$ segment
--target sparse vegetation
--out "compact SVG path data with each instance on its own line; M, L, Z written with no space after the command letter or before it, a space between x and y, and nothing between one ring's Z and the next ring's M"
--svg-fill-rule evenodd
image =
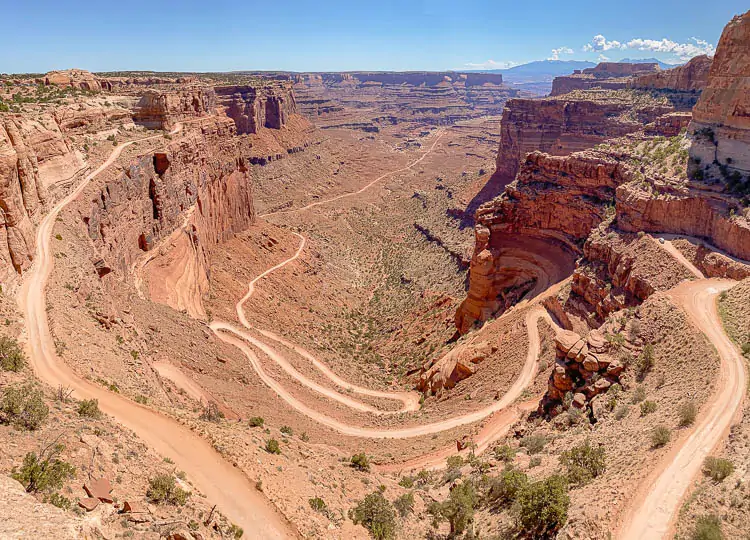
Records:
M648 401L641 402L640 411L642 417L655 412L657 409L657 404L653 401L646 400Z
M651 442L653 448L660 448L668 444L671 439L671 431L665 426L661 425L654 428L651 435Z
M640 381L646 377L646 375L652 371L655 365L655 356L653 344L647 344L638 358L636 365L637 375Z
M266 452L270 453L271 454L281 454L281 450L278 441L275 439L269 439L266 443L265 448Z
M498 477L490 479L489 488L486 495L486 501L489 507L496 511L502 508L510 507L515 501L519 493L528 487L528 478L526 474L516 469L510 469L502 472Z
M381 491L376 491L366 496L355 508L349 510L349 516L355 525L361 524L366 529L375 540L390 540L395 538L396 525L395 514L393 507L389 501L385 498Z
M515 457L515 451L507 444L496 447L494 451L495 458L499 461L506 463L512 463Z
M563 452L560 457L560 464L567 469L567 478L569 483L575 485L583 485L587 483L604 472L606 468L606 463L605 450L603 446L593 447L587 439L583 444L574 447L569 450Z
M413 512L414 502L414 497L413 493L409 492L401 495L395 500L393 504L395 508L398 512L403 519Z
M293 436L293 429L289 426L285 426L280 427L280 432L285 435L290 437Z
M186 503L189 493L177 485L176 480L171 474L161 474L149 479L149 487L146 494L148 498L152 503L159 504L169 504L177 506L181 506Z
M697 414L697 407L693 401L689 401L684 403L680 405L679 410L680 423L678 424L682 427L684 427L694 424Z
M690 536L690 540L724 540L725 537L721 528L721 521L719 517L714 515L707 515L697 518L693 531Z
M42 390L29 383L21 386L12 386L5 389L0 404L0 419L2 423L13 425L15 428L32 431L38 429L48 417L49 409L44 401Z
M321 513L327 511L327 506L325 502L322 498L319 497L309 498L309 504L312 509L317 512Z
M225 417L224 413L220 410L218 404L215 402L209 402L204 408L199 419L215 423L220 423Z
M704 474L716 482L720 482L730 476L734 470L734 466L732 462L726 459L709 456L704 460L703 470Z
M428 511L433 517L433 522L436 524L443 520L449 521L450 529L450 537L452 538L464 532L473 519L475 509L478 505L479 499L471 480L466 480L453 488L450 492L448 499L441 503L433 503L428 507Z
M365 472L370 472L370 463L369 459L365 453L359 453L354 455L350 459L350 463L352 467L360 471Z
M1 336L0 339L0 368L5 371L18 372L22 370L25 364L25 356L16 339Z
M249 423L250 427L263 427L264 423L264 418L260 417L252 417L249 419Z
M79 404L78 410L78 414L83 417L95 419L99 418L101 416L101 412L98 406L98 399L91 399L89 400L82 400Z
M531 455L541 452L546 444L547 440L543 435L537 434L531 434L533 435L528 435L522 438L520 442L520 446L526 449L527 453Z
M60 459L64 446L57 443L53 443L42 449L38 455L32 452L26 454L20 469L13 469L11 476L23 485L27 492L33 493L56 490L62 488L66 480L75 476L75 467Z
M520 492L515 510L518 527L522 532L535 538L541 538L554 537L553 533L566 523L568 510L570 505L567 482L563 476L553 475L545 479L532 484Z

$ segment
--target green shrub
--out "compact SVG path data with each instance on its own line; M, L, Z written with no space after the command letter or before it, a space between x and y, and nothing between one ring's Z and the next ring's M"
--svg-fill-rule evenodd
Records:
M642 385L638 385L635 390L632 399L632 404L637 404L644 401L646 397L646 388Z
M280 432L285 435L290 436L290 437L293 436L293 429L289 426L285 426L287 425L280 427Z
M696 520L696 524L690 536L690 540L724 540L725 537L721 528L721 522L718 516L712 515L706 515L700 517Z
M503 446L495 447L494 454L497 460L506 463L513 463L515 456L515 450L508 445L501 445Z
M0 367L5 371L19 372L25 366L25 356L16 339L4 337L0 337Z
M654 448L659 448L665 446L671 439L671 433L669 429L665 426L660 425L654 428L652 432L651 439L653 449Z
M317 512L324 512L327 508L327 506L323 499L319 497L309 498L309 504L312 509Z
M56 492L49 495L50 496L45 497L44 502L52 505L67 511L71 509L72 504L71 500Z
M360 524L369 531L370 535L376 540L390 540L394 538L396 529L395 513L392 505L383 495L381 491L375 491L367 496L354 508L349 511L349 516L355 525Z
M220 409L216 402L209 402L202 412L200 416L201 420L207 421L215 423L220 423L225 417L224 413Z
M703 471L705 475L717 482L720 482L732 474L734 467L732 462L726 459L709 456L704 461Z
M442 503L433 504L428 508L428 512L432 515L435 523L439 523L441 519L448 521L450 528L450 537L452 538L464 532L473 519L475 509L478 505L479 499L471 480L466 480L455 486L450 492L448 499Z
M169 504L177 506L181 506L186 503L189 493L177 485L174 477L169 474L161 474L149 479L149 487L146 494L150 501L157 504Z
M560 464L567 469L567 478L569 483L576 485L583 485L587 483L604 472L606 468L605 450L603 446L593 447L587 439L583 444L574 447L569 450L563 452L560 457Z
M91 418L95 419L101 417L101 412L98 406L98 399L91 399L89 400L82 400L79 404L78 410L78 414L83 417Z
M516 517L518 526L521 531L536 538L552 537L554 532L564 525L567 520L567 515L570 504L567 482L563 476L553 475L543 480L534 483L519 493L516 509Z
M639 357L636 365L638 378L642 380L648 373L652 371L655 365L655 359L654 348L652 344L647 344Z
M629 411L629 407L626 405L622 405L618 407L617 408L614 413L614 418L619 421L623 419L628 415Z
M273 439L269 439L266 443L265 449L268 453L273 454L281 454L281 450L279 444L277 440L272 438Z
M235 524L231 524L227 532L227 536L230 538L234 538L235 540L239 540L244 534L244 530L239 526Z
M410 492L402 495L395 500L393 504L395 508L398 512L401 517L404 518L413 512L414 502L414 495Z
M49 409L44 402L42 391L30 383L22 386L7 387L0 402L0 419L3 423L10 424L17 428L32 431L38 429L49 415Z
M370 463L368 458L365 453L359 453L354 455L350 459L350 463L352 467L360 471L365 472L370 472Z
M532 455L541 452L546 444L546 439L543 435L535 434L531 434L533 435L528 435L522 438L520 442L520 446L525 448L528 454Z
M410 476L403 476L399 481L399 486L409 489L413 487L414 485L414 478Z
M492 509L497 511L502 508L510 506L516 499L519 493L527 487L528 483L528 478L526 474L516 469L511 469L502 472L499 477L491 478L486 497L487 505Z
M680 405L679 409L679 413L680 421L679 425L683 427L691 425L694 423L697 415L697 407L694 402L690 401L684 403Z
M250 427L263 427L264 423L264 418L260 417L253 417L249 419L249 423Z
M640 407L640 412L642 417L652 413L657 410L657 404L652 401L644 401Z
M447 469L451 470L452 469L458 469L463 466L464 462L462 456L458 455L452 455L454 456L449 456L446 460Z
M11 476L23 485L27 492L33 493L45 491L52 491L62 488L66 480L75 476L75 468L68 463L58 459L65 447L59 444L55 444L47 447L41 451L39 456L32 452L26 454L19 470L13 469Z

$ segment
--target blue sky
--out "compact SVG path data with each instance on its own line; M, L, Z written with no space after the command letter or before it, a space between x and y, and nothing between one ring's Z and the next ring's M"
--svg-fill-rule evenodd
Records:
M626 0L505 1L451 0L246 1L206 0L160 1L0 0L4 28L0 38L0 72L38 72L75 67L97 71L124 70L187 71L268 70L327 71L354 70L440 70L476 67L500 67L548 58L593 60L654 57L674 63L715 46L723 28L732 16L748 10L748 0Z

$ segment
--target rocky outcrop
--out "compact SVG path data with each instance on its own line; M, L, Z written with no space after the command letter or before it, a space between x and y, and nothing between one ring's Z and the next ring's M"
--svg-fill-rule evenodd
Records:
M491 347L487 343L454 348L437 362L422 372L416 387L420 392L440 396L444 390L453 388L459 382L469 377L475 373L478 365L483 362L491 351Z
M98 92L102 90L102 86L99 79L88 71L79 69L68 69L70 70L54 71L48 72L43 78L43 84L46 86L52 85L59 86L71 87L83 90Z
M290 116L297 112L296 101L290 85L279 85L249 86L221 86L214 88L220 104L224 106L226 114L234 120L236 128L238 134L255 134L262 128L280 129L286 125Z
M501 187L513 180L526 153L537 150L556 155L565 155L592 147L609 138L617 137L643 129L645 125L672 111L672 107L655 101L639 100L629 92L603 92L592 91L559 97L540 99L511 99L506 103L501 124L501 140L496 163L497 167L493 180Z
M84 165L80 155L67 144L54 118L48 115L41 115L35 119L20 115L4 114L0 118L0 218L2 225L0 229L0 280L10 278L15 273L20 273L29 266L33 257L35 245L33 224L45 211L50 199L49 188L58 182L68 179L82 169Z
M184 88L162 91L150 90L145 93L138 103L134 117L135 122L150 129L161 129L168 130L173 128L180 121L197 118L214 114L217 105L216 98L213 88L206 86L189 86Z
M60 129L64 133L83 131L89 132L93 130L110 130L125 126L133 126L132 113L129 109L116 106L66 105L55 109L53 115Z
M572 75L556 77L553 81L551 96L557 96L577 90L585 90L596 88L613 90L626 88L630 85L634 76L661 71L657 63L625 63L603 62L594 67L581 70L576 70Z
M735 173L741 176L750 175L750 11L743 15L735 17L725 28L719 41L714 59L709 73L707 85L693 111L693 119L689 131L694 138L690 154L696 166L704 169L703 175L728 178Z
M540 405L540 414L555 416L567 408L586 409L596 396L607 392L612 385L619 382L619 377L625 367L620 361L611 357L607 352L608 346L603 332L594 329L586 339L571 331L563 330L556 335L556 361L548 382L548 390Z
M712 62L711 58L706 55L702 55L693 58L685 64L668 70L658 71L636 77L629 85L634 88L689 92L700 92L705 88Z

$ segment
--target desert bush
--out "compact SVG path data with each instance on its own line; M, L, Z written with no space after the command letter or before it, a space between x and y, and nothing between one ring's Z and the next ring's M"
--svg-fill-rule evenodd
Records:
M44 502L51 504L63 510L70 510L72 505L71 500L64 496L58 493L54 492L48 496L44 498Z
M734 467L732 462L726 459L709 456L704 461L703 471L705 475L717 482L720 482L732 474Z
M496 511L509 506L515 501L519 493L528 486L528 478L526 474L516 469L511 469L502 472L499 476L490 480L489 487L486 496L487 505L492 509Z
M350 463L352 467L360 471L365 472L370 472L370 463L368 458L365 453L359 453L354 455L350 459Z
M644 401L646 397L646 388L642 385L638 385L635 390L632 399L632 404L637 404Z
M614 415L615 420L619 420L618 421L623 419L628 415L629 411L629 407L626 405L621 405L615 410Z
M653 401L648 400L641 403L640 410L641 416L645 416L654 412L657 410L657 404Z
M245 531L241 527L233 523L228 529L226 534L229 538L233 538L237 540L243 537Z
M665 446L671 439L671 431L665 426L660 425L654 428L651 435L652 448L659 448Z
M537 538L553 537L553 533L565 524L570 503L566 478L560 475L553 475L543 480L533 483L519 493L515 511L518 528L524 533Z
M393 504L395 508L398 512L401 517L404 518L413 512L414 502L414 495L410 492L403 494L394 501Z
M78 410L78 414L83 417L91 418L95 419L101 417L101 412L98 406L98 399L91 399L89 400L82 400L79 404Z
M409 489L413 487L414 485L414 478L410 476L403 476L399 481L399 486Z
M323 499L319 497L309 498L309 504L312 509L317 512L324 512L327 508L327 506Z
M293 428L290 427L285 425L280 428L280 432L285 435L290 437L293 436Z
M529 464L529 468L533 468L538 466L541 465L541 459L539 456L535 456L530 459Z
M494 451L495 458L499 461L506 463L512 463L515 457L515 450L506 444L507 445L502 445L495 448Z
M5 389L0 404L0 419L2 423L10 424L17 428L32 431L38 429L49 415L49 409L44 402L42 391L30 383L22 386L12 386Z
M605 450L603 446L593 447L587 439L583 444L574 447L569 450L563 452L560 457L560 464L567 469L567 479L570 484L579 485L583 485L587 483L604 472L606 468Z
M264 424L264 418L260 417L252 417L249 419L249 423L250 427L262 427Z
M270 453L271 454L281 454L281 450L279 444L277 440L272 438L267 441L265 447L266 452Z
M679 425L683 427L691 425L694 423L697 415L697 407L694 402L690 401L684 403L680 405L679 409L679 413L680 421Z
M520 446L525 448L528 454L532 455L541 452L546 444L546 439L543 435L537 434L532 434L526 436L522 438L520 442Z
M64 446L56 443L43 448L38 455L32 452L27 453L20 468L12 470L11 476L23 485L27 492L32 493L56 490L62 488L66 480L75 476L75 467L60 459Z
M366 496L357 506L349 511L349 516L355 525L360 524L369 531L370 535L376 540L390 540L394 538L396 529L395 513L393 507L380 491L376 491Z
M441 503L431 504L427 511L433 516L434 523L436 524L443 520L448 521L450 528L450 537L452 538L464 532L473 519L475 509L478 505L479 499L471 480L466 480L453 488L450 492L448 499Z
M714 515L706 515L698 518L694 528L690 536L690 540L724 540L725 537L721 528L721 521L719 517Z
M454 469L458 469L464 465L464 459L459 455L449 456L446 460L446 465L448 470Z
M652 344L647 344L639 357L636 365L637 375L640 380L644 379L646 375L652 371L655 365L655 359L654 348Z
M169 474L161 474L149 479L149 487L146 494L148 498L152 503L159 504L169 504L177 506L181 506L186 503L189 493L178 486L174 477Z
M207 421L215 423L220 423L225 416L223 412L219 408L218 404L214 402L210 402L203 410L200 416L201 420Z
M2 336L0 339L0 367L5 371L19 372L25 366L25 355L15 339Z

